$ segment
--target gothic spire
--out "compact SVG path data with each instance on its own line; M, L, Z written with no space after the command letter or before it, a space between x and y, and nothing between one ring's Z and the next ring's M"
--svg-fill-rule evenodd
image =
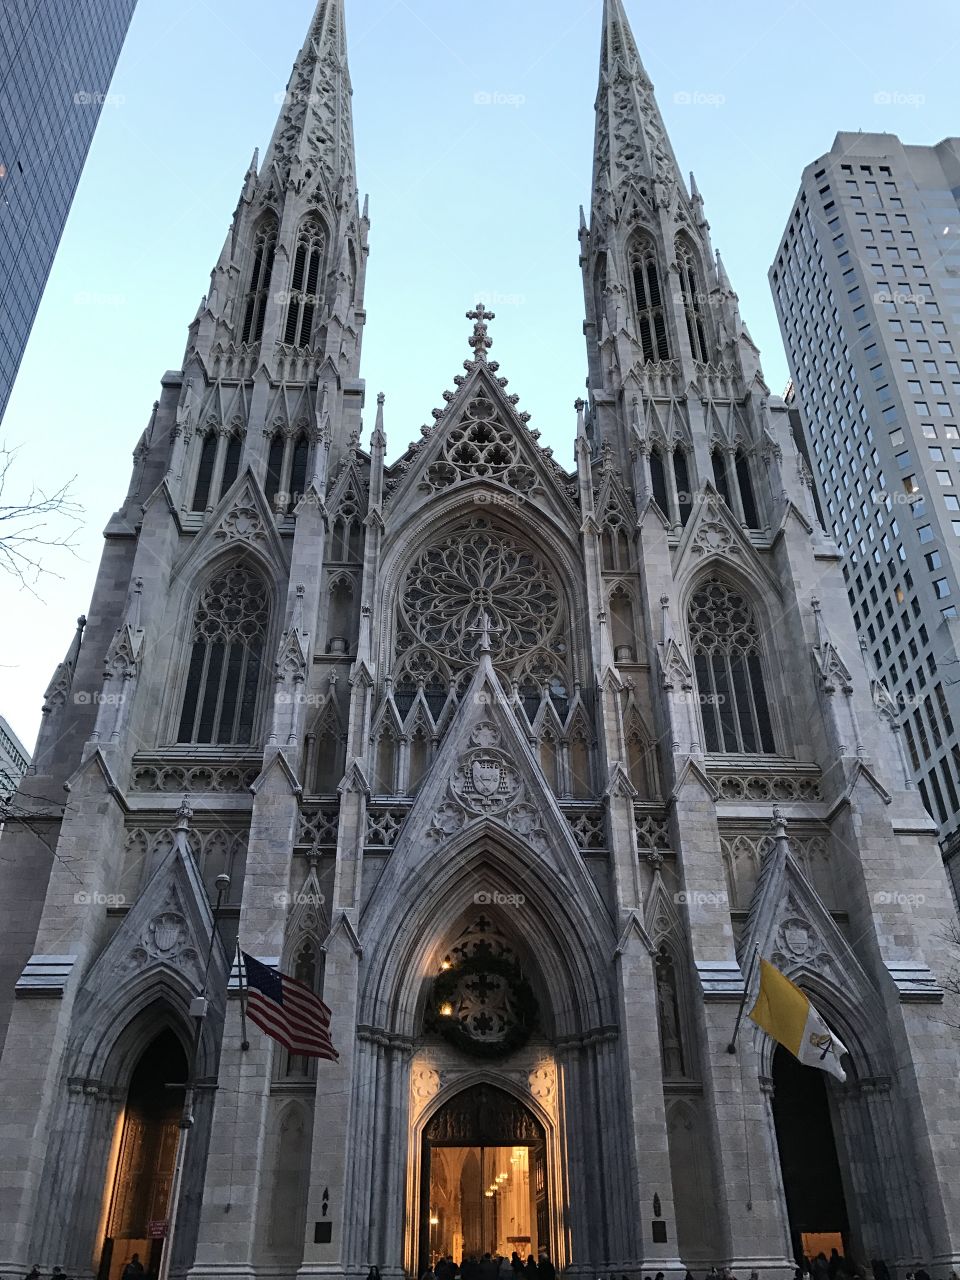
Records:
M615 209L606 209L611 214L621 207L631 183L644 193L654 207L670 208L675 190L685 190L654 94L653 87L643 65L621 0L604 0L603 23L594 161L593 198L595 214L613 200Z
M355 163L351 99L352 91L347 56L344 0L319 0L306 40L296 60L284 97L282 110L261 171L263 177L274 167L283 185L291 182L296 188L322 177L331 194L343 180L346 189L355 186Z

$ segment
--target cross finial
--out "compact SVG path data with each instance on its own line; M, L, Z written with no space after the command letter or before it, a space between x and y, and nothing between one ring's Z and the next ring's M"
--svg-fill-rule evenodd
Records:
M488 654L492 653L490 641L492 635L500 634L500 629L496 628L491 625L491 618L487 612L483 611L479 618L480 626L469 629L471 634L480 634L481 638L480 645L480 654Z
M487 321L495 319L495 313L486 310L482 303L478 303L475 309L467 312L465 317L475 322L473 334L468 341L474 352L475 359L485 361L487 352L492 348L492 340L488 335Z

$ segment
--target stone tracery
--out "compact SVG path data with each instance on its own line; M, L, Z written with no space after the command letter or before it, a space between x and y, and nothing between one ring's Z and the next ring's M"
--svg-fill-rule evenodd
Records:
M477 658L481 642L479 623L484 611L491 617L491 641L495 662L512 663L536 646L557 645L561 619L560 594L551 570L535 552L519 545L480 518L450 534L424 552L409 571L401 595L401 615L409 633L456 665L469 664Z

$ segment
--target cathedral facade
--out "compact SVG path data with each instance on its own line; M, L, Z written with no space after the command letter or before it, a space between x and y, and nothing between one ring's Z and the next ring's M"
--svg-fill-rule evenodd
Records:
M194 1280L418 1275L441 1255L543 1250L570 1276L682 1274L717 1264L788 1277L799 1249L947 1269L960 1264L958 1015L946 983L954 908L931 823L909 778L895 705L855 635L836 547L822 530L784 402L771 394L709 230L700 193L681 176L621 1L605 0L591 206L579 229L589 380L571 418L572 472L543 448L492 354L495 320L480 302L466 318L464 364L416 441L388 463L383 395L367 406L361 364L369 222L356 185L343 0L320 0L265 157L255 156L179 370L169 373L136 451L129 492L111 521L91 608L48 688L36 757L0 846L0 1274L59 1264L80 1280L117 1280L132 1253ZM729 1049L738 1006L758 954L800 984L847 1047L845 1084L796 1063L751 1024ZM242 1022L234 942L310 986L330 1005L338 1062L299 1059ZM166 1245L186 1083L194 1086L175 1233Z

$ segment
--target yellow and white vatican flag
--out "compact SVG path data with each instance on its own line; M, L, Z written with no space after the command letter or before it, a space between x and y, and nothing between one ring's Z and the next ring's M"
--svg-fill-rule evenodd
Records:
M840 1064L840 1057L848 1051L826 1024L806 995L773 965L761 958L760 963L761 977L758 997L749 1015L753 1021L788 1050L801 1062L828 1072L842 1082L846 1080L846 1075Z

